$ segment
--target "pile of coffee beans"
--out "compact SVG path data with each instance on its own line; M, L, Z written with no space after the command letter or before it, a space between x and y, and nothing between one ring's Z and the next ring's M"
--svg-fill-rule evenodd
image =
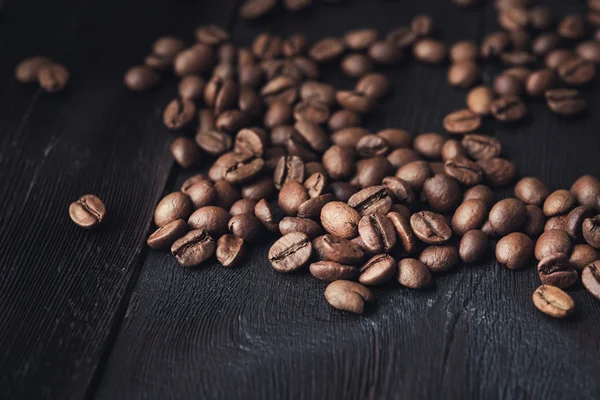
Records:
M214 25L196 28L196 42L189 47L177 37L159 37L143 64L128 70L123 81L130 90L141 91L153 88L170 69L179 77L178 94L164 109L163 122L168 129L181 135L170 146L175 161L184 168L210 162L208 173L191 176L178 191L165 195L156 208L153 219L158 228L147 240L151 249L169 249L182 267L197 267L214 256L225 268L242 264L249 243L260 242L268 231L281 235L268 252L268 261L277 272L290 273L307 267L316 279L331 282L325 291L326 300L334 307L359 314L375 298L367 286L380 285L392 279L413 290L430 287L436 273L448 271L461 262L468 264L482 261L494 241L496 260L511 269L525 268L536 260L541 286L533 293L533 302L540 311L558 319L572 313L576 304L564 290L581 281L592 295L600 300L600 181L590 175L580 177L569 190L551 191L536 177L526 177L515 183L514 198L496 199L493 189L514 184L517 174L515 164L503 157L502 144L495 138L477 132L488 115L501 123L521 120L528 113L524 98L545 96L550 109L560 115L573 115L587 107L577 89L560 87L584 85L595 76L595 63L600 61L600 42L585 40L588 26L599 24L600 3L589 1L589 15L569 15L556 22L549 7L530 7L528 0L495 1L501 30L486 36L481 44L463 40L448 47L434 36L434 20L426 15L416 15L408 26L399 27L382 36L372 28L351 30L340 37L325 37L310 46L300 33L284 38L267 33L256 36L250 48L236 48L227 31ZM472 88L466 97L467 107L448 114L442 123L449 136L428 131L414 136L402 129L388 128L374 133L361 126L362 120L392 90L388 76L373 70L380 65L392 65L411 55L418 63L441 64L449 58L448 84L461 88ZM104 217L104 206L95 196L85 196L71 206L71 218L84 228L96 225ZM338 62L344 74L357 80L353 90L341 90L319 79L321 66ZM481 79L480 62L497 60L507 68L488 86L475 86ZM278 2L253 0L242 6L242 13L268 12ZM301 8L311 1L284 1L290 9ZM454 0L458 6L470 6L477 2ZM578 42L575 51L559 46ZM546 66L531 71L540 58Z
M62 65L55 63L47 57L39 56L33 56L22 61L15 67L15 77L20 83L27 84L37 82L40 87L47 92L57 92L62 90L67 86L70 76L68 69Z

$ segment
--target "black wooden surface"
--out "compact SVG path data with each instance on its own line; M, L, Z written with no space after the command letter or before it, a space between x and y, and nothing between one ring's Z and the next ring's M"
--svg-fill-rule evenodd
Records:
M171 138L160 122L161 107L175 94L174 79L152 94L129 94L121 84L123 71L143 58L155 36L173 32L191 39L194 26L209 22L232 26L236 42L246 44L263 29L283 35L301 31L311 40L365 26L375 26L383 32L408 21L419 11L434 15L439 36L449 42L467 38L476 39L497 27L491 5L462 12L445 0L401 1L355 1L346 6L323 6L298 14L281 13L254 24L235 20L235 1L58 0L53 2L17 0L6 3L0 28L3 107L0 112L0 399L75 398L126 399L205 398L233 399L466 398L600 398L600 304L579 287L572 291L579 312L569 321L553 321L535 310L529 297L539 282L533 267L514 273L492 261L438 275L434 289L418 293L392 283L374 290L378 303L363 316L348 315L328 307L322 294L326 285L305 273L279 275L264 261L270 242L254 247L245 265L228 270L215 263L196 270L180 269L169 255L144 249L153 206L162 193L175 189L192 171L173 169L168 147ZM600 99L597 87L586 90L592 112L575 120L560 120L539 103L529 103L533 118L514 128L487 123L482 130L501 139L507 156L517 163L521 175L537 175L553 189L567 186L583 172L600 176L598 131ZM464 104L464 93L446 86L445 68L405 64L385 70L394 82L394 94L366 120L368 128L400 127L416 133L441 130L441 118ZM73 79L69 91L56 95L41 94L35 86L20 86L11 78L14 65L24 57L38 53L53 57L71 68ZM104 198L111 217L102 229L85 233L68 220L67 206L71 201L88 191ZM332 68L324 75L343 88L353 84ZM553 1L564 11L578 11L582 4ZM487 66L484 80L489 83L497 70Z

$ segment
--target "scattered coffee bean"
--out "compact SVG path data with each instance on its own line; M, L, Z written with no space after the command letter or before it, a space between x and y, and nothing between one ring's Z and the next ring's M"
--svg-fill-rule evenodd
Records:
M322 225L326 231L341 238L352 239L358 235L358 225L361 218L359 213L352 207L345 203L337 201L328 203L322 208L320 217Z
M492 102L494 98L493 91L489 88L485 86L480 86L471 90L468 95L466 100L469 110L474 113L480 115L486 115L490 114Z
M344 264L355 265L362 262L364 260L365 254L364 250L357 244L346 239L327 234L319 237L313 240L312 244L315 256L318 260L332 261Z
M508 96L499 98L493 101L491 107L491 112L496 120L506 122L512 122L520 120L524 117L527 112L526 106L524 104L517 96Z
M196 115L196 107L194 103L188 100L184 100L179 98L171 101L164 110L163 117L163 122L168 129L175 130L179 130L184 128L191 124Z
M553 229L545 232L540 236L535 246L535 256L537 260L541 260L544 258L556 253L566 254L570 254L572 247L571 240L567 233L561 230Z
M526 235L519 232L514 232L502 238L497 243L495 252L497 261L512 269L520 269L524 267L529 263L533 256L534 248L534 242Z
M570 191L574 194L577 200L580 205L600 210L600 180L590 175L584 175L575 181L571 187Z
M496 235L503 236L519 230L525 224L527 217L527 210L524 203L517 199L510 198L501 200L493 206L489 213L488 219Z
M584 238L587 243L596 249L600 249L600 214L592 218L588 218L583 221L582 229Z
M440 245L438 246L430 246L425 248L421 254L419 260L423 263L433 272L442 272L447 271L455 266L459 260L458 250L452 245Z
M199 164L201 160L201 150L194 141L188 138L184 137L179 137L172 142L170 149L174 159L180 166L184 168L188 168L193 165Z
M486 205L487 209L491 209L496 202L494 194L491 189L487 186L483 185L477 185L465 191L463 198L463 202L472 199L480 199L484 201Z
M444 217L438 214L427 211L422 211L412 215L410 219L410 225L415 235L422 241L428 244L441 244L446 242L452 237L452 231Z
M311 273L316 278L328 282L343 280L353 279L358 276L359 272L358 268L330 261L319 261L311 264L309 268Z
M362 315L365 303L370 303L374 301L374 298L370 290L358 283L345 280L338 280L333 282L326 288L325 293L326 299L331 306L340 310L347 311Z
M187 220L193 210L193 205L189 196L181 192L173 192L162 199L157 206L154 213L154 221L157 226L160 227L164 226L176 220L181 219ZM101 209L104 209L103 204Z
M534 177L524 177L515 186L514 192L517 198L526 204L541 205L549 195L549 190L542 181Z
M385 215L390 209L392 202L391 198L387 194L386 186L372 186L359 191L352 195L348 201L348 205L356 210L360 215L365 216L376 214Z
M370 73L363 76L357 83L355 87L356 92L360 93L375 100L379 100L385 97L389 93L391 89L391 85L389 79L384 75L380 73Z
M187 229L187 225L185 221L181 219L172 221L172 222L159 228L154 232L150 235L147 241L148 246L153 249L159 249L168 248L178 239L185 235Z
M359 283L370 286L383 284L396 274L397 268L397 263L389 254L377 254L360 267Z
M225 267L233 267L241 264L246 252L246 246L244 240L232 234L227 234L222 236L221 236L217 242L216 251L216 256L219 262Z
M471 230L466 232L461 239L459 247L459 255L461 260L467 264L471 264L482 260L485 256L487 250L488 238L486 234L480 230Z
M47 92L57 92L63 90L69 82L70 74L67 68L59 64L49 63L51 64L44 64L40 65L37 74L38 83L43 90Z
M582 271L586 266L600 259L600 252L592 247L586 244L576 244L573 249L569 258L569 262L573 268L577 269L578 271Z
M463 109L451 113L446 116L443 121L444 128L450 133L459 134L464 134L478 129L481 125L481 119L480 115L476 114L468 109Z
M379 214L373 214L369 215L363 216L359 222L358 229L359 234L365 245L368 250L374 253L388 252L396 245L396 231L390 219L383 215Z
M469 231L480 228L483 224L487 216L487 205L483 200L475 198L464 200L464 201L456 210L452 219L452 230L456 235L461 236Z
M432 284L433 280L431 272L427 266L420 261L412 258L404 258L398 264L398 274L397 278L399 283L403 286L413 289L423 289L428 287Z
M312 253L312 245L310 240L307 235L301 232L293 232L282 237L273 244L270 249L268 255L268 259L275 270L286 273L293 272L303 267L309 260Z
M344 52L345 48L344 42L339 39L333 37L329 37L320 40L312 46L309 50L309 54L312 59L317 62L323 62L332 60L340 56Z
M19 82L24 84L36 82L38 78L38 73L42 67L52 64L52 61L48 58L41 56L35 56L33 57L27 58L18 64L15 69L15 77Z
M481 167L476 163L466 158L466 157L459 156L445 162L444 167L444 173L449 176L455 179L462 184L466 186L472 186L480 183L483 178L483 173Z
M516 175L516 168L515 164L503 158L495 157L495 158L479 160L477 163L483 171L486 180L494 187L499 187L508 185L513 181Z
M587 106L585 101L581 96L579 91L575 89L554 89L546 91L545 96L548 107L554 112L560 115L568 116L577 114L584 110Z
M444 61L446 57L446 49L445 45L441 42L434 39L425 38L420 40L413 45L413 54L415 58L419 61L423 63L434 64L438 64Z
M576 205L576 200L573 194L566 190L557 190L549 195L544 202L543 207L544 214L548 217L564 214L566 214Z
M475 160L490 159L498 156L501 152L502 147L500 143L497 139L488 136L475 134L468 134L463 137L461 144L466 150L469 156Z
M160 81L160 76L152 69L146 66L135 66L128 70L125 75L124 82L127 88L133 91L145 91L150 89L156 86Z
M204 230L192 230L180 238L175 241L171 247L171 252L181 266L186 267L194 267L198 266L210 258L214 254L216 246L215 240Z
M421 198L425 200L432 208L435 212L448 212L455 209L460 203L462 199L462 192L460 187L456 180L449 176L441 173L427 179L424 183L421 194Z
M545 314L555 318L564 318L572 314L575 309L575 304L572 298L567 293L556 287L548 285L543 285L537 288L532 297L535 307Z
M100 224L104 220L106 213L105 204L97 196L89 194L81 197L75 202L71 203L69 210L69 214L72 221L79 226L88 229L94 228ZM164 222L166 219L159 218L159 222ZM166 221L163 225L166 225ZM157 224L159 226L163 226L158 224Z
M578 280L578 272L570 265L567 254L559 253L553 253L540 260L538 264L538 273L542 284L554 286L563 289L570 287Z
M527 219L522 229L524 233L531 237L536 237L540 235L544 230L545 221L545 217L542 210L538 206L534 205L527 205Z
M583 285L596 299L600 300L600 262L593 262L584 268L581 276Z

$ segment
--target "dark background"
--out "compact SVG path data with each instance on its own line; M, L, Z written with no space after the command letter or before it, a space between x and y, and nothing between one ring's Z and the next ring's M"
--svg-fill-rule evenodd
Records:
M435 398L596 399L600 397L600 304L580 287L571 290L579 311L568 321L555 321L536 311L530 297L539 282L534 266L514 273L492 260L437 276L435 288L422 293L391 284L373 289L378 303L361 317L336 311L323 298L326 285L304 272L291 275L277 274L265 260L270 242L254 247L245 265L228 270L215 263L199 269L181 269L169 254L148 251L144 242L151 229L152 209L162 195L176 189L193 171L182 171L174 165L168 148L173 137L161 124L162 107L176 94L174 77L152 93L135 94L126 90L121 82L125 69L142 61L156 36L175 33L192 42L194 26L210 22L231 28L236 43L246 45L263 29L283 35L302 31L311 41L326 35L339 35L351 28L375 26L382 32L408 22L418 11L432 14L437 24L437 36L450 43L460 39L476 39L497 28L492 2L464 12L445 0L397 1L355 1L343 6L322 5L296 15L282 11L255 24L237 20L237 1L99 0L7 0L0 15L0 341L0 397L8 399L155 399L178 398L261 399ZM567 187L584 172L600 176L599 95L593 87L585 90L592 111L582 118L563 120L550 113L542 103L530 102L531 119L514 128L489 123L481 130L502 140L505 156L516 162L521 176L537 175L553 189ZM405 63L386 71L394 83L393 96L367 119L368 128L400 127L414 133L440 131L443 115L463 106L465 93L446 85L446 68ZM42 93L35 85L22 86L13 77L14 66L23 58L39 54L53 58L69 67L72 77L68 90L57 94ZM109 210L105 226L91 233L69 221L67 206L85 192L100 195ZM324 76L342 87L351 87L352 82L333 69ZM562 12L583 10L583 2L553 2ZM490 83L497 70L492 65L484 69L484 82Z

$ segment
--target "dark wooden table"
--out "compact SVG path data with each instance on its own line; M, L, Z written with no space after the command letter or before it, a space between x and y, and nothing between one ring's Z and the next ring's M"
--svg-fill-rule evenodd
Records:
M122 85L123 71L142 60L156 36L175 33L191 40L194 26L211 22L231 28L236 42L245 45L262 30L285 35L301 31L311 40L365 26L375 26L383 32L407 22L419 11L435 16L438 36L449 42L467 38L476 39L497 27L491 4L461 12L447 0L397 1L357 0L346 6L321 6L297 15L281 12L257 24L237 20L236 1L109 0L7 0L0 18L1 90L0 127L0 399L168 399L172 398L229 399L479 398L542 399L600 399L600 304L579 287L572 291L579 312L570 321L555 321L536 311L530 299L539 282L534 266L515 273L493 261L436 276L436 287L423 293L404 289L393 283L374 290L378 303L363 316L344 314L329 307L322 294L326 285L307 274L279 275L264 260L269 243L254 247L246 264L230 270L213 263L197 270L181 269L169 254L148 251L145 245L154 205L162 195L178 187L192 172L175 167L168 149L172 137L161 124L162 107L176 94L173 77L156 92L141 94L129 93ZM521 175L537 175L553 189L567 187L583 172L600 176L600 93L586 88L591 112L579 119L563 120L550 113L542 103L530 102L531 119L513 128L487 122L482 130L502 140L506 155L517 163ZM402 127L412 132L442 131L441 118L464 104L464 92L450 88L445 81L446 68L406 64L386 70L394 83L394 95L367 119L368 128ZM35 54L47 55L67 65L73 76L68 90L58 94L44 94L35 86L20 86L12 77L16 62ZM96 193L106 202L109 218L101 229L89 233L77 227L68 218L68 204L84 193ZM332 69L324 75L340 87L351 87L352 82ZM552 1L562 12L582 10L582 4ZM483 79L489 84L498 70L486 66Z

